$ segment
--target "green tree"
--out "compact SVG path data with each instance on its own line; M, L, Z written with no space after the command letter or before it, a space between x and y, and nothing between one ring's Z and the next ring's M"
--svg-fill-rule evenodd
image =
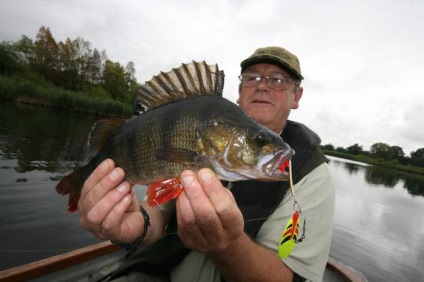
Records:
M324 150L334 151L335 149L335 147L331 144L326 144L328 145L323 145L322 148Z
M87 69L86 74L86 78L88 83L93 85L97 85L100 84L101 80L101 73L102 65L104 60L102 57L101 53L95 48L93 51L92 56L89 57Z
M130 61L131 62L128 62L125 68L126 86L126 91L130 91L132 88L134 84L136 84L135 72L135 68L134 63Z
M46 80L50 80L56 83L60 83L60 78L59 71L60 73L59 54L59 47L52 35L49 28L42 26L36 36L36 41L34 42L35 50L35 57L33 63L35 68Z
M126 84L126 77L124 68L117 62L115 63L107 59L103 71L103 81L102 85L105 90L116 100L123 101L125 96Z
M131 103L132 103L140 87L135 76L135 67L134 63L130 61L131 62L128 62L125 69L126 83L126 94L124 102Z
M398 160L403 158L405 155L404 151L402 150L404 149L398 146L393 146L391 147L393 151L393 158Z
M424 158L424 148L420 148L420 149L415 150L417 151L412 151L410 154L410 155L412 159L419 158Z
M60 63L64 86L69 89L78 90L82 89L88 85L99 85L101 81L102 56L97 49L91 50L91 43L79 37L74 40L67 38L66 43L59 42Z
M75 60L76 62L76 66L78 74L81 89L84 83L89 83L90 79L89 78L89 74L90 64L92 56L91 43L85 40L80 37L77 37L73 42L76 52L77 52Z
M19 67L19 63L15 53L12 51L12 47L8 44L6 42L2 42L1 44L0 42L0 74L10 75L18 71Z
M383 143L376 143L371 146L370 151L371 156L375 158L381 158L385 160L392 160L394 155L394 153L392 148L390 145Z
M347 150L345 148L341 147L337 147L336 150L337 152L346 153L347 153Z
M420 148L415 151L413 151L410 153L411 159L411 164L417 166L424 167L424 148Z
M34 58L35 50L34 45L31 39L25 36L21 36L23 37L17 42L1 42L0 69L0 73L7 74L20 73L26 75L28 75L30 69L29 65L33 62Z
M77 89L76 85L78 85L78 72L76 64L77 50L76 52L75 47L71 39L67 38L65 42L59 42L59 50L61 77L62 84L65 88L70 89Z
M362 153L363 152L363 148L362 146L357 144L356 142L355 144L350 146L346 148L348 153L354 155L358 155Z
M35 48L33 40L28 37L24 35L23 35L19 41L13 44L13 48L15 53L17 56L20 63L21 64L30 65L34 63L35 57Z
M135 66L133 62L128 62L125 68L119 64L107 59L106 52L91 48L91 43L78 36L75 40L68 38L63 42L56 42L49 28L42 25L36 35L35 41L24 35L18 42L0 42L0 73L3 74L7 73L20 72L20 76L30 80L43 83L48 82L52 82L57 86L72 90L82 90L89 95L93 97L111 97L116 100L124 102L131 102L139 88L135 75Z

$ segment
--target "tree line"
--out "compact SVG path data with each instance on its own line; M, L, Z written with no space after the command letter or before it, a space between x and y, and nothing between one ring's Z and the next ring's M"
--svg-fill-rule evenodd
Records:
M346 148L340 147L335 148L332 144L322 145L321 149L325 152L331 155L362 161L369 163L379 163L383 162L393 167L402 166L407 166L424 167L424 148L420 148L414 151L410 152L410 156L406 156L402 148L398 146L391 146L385 143L378 143L372 144L369 151L364 150L362 145L356 143Z
M0 75L7 76L16 76L40 83L50 83L57 87L73 91L83 91L92 97L107 98L126 103L132 103L139 86L135 77L135 66L133 62L128 62L125 67L119 63L108 59L105 51L100 51L96 48L91 48L91 43L80 37L73 39L67 38L64 42L55 40L49 28L42 26L39 30L34 40L24 35L16 42L0 42Z

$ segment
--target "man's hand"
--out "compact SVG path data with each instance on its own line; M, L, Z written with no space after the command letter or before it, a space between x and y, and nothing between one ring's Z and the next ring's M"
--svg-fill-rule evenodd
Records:
M191 171L184 171L181 175L181 179L184 187L184 191L177 199L178 234L187 248L200 252L210 254L215 253L219 253L225 250L244 235L243 229L244 225L243 217L239 209L231 192L223 186L214 173L209 169L202 169L196 174Z
M220 182L213 172L208 169L202 169L196 174L191 171L185 171L180 175L185 190L177 199L178 234L186 247L199 252L206 253L227 281L292 281L292 272L281 260L275 252L256 243L243 232L244 220L231 192L222 186Z
M112 160L108 159L100 164L87 179L84 184L78 204L78 208L80 215L80 222L83 227L98 238L126 242L131 241L138 237L143 231L144 220L139 210L139 202L134 192L130 183L123 181L125 176L124 172L121 168L117 168Z

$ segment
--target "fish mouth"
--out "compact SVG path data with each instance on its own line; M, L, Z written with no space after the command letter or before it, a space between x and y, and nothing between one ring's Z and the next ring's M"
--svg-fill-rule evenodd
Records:
M211 160L214 165L214 168L218 176L222 180L232 181L249 180L254 179L262 181L285 181L289 180L289 174L285 171L281 171L280 167L283 163L288 161L294 155L294 151L290 148L280 147L272 153L262 155L259 159L256 165L253 167L236 168L233 166L227 166L217 162L213 160ZM231 165L228 162L227 165Z
M262 164L261 169L267 176L272 177L276 177L287 178L288 174L287 172L283 171L280 170L280 168L284 162L285 162L291 159L291 158L294 154L294 150L285 148L277 148L273 155L271 155L267 158L266 162Z

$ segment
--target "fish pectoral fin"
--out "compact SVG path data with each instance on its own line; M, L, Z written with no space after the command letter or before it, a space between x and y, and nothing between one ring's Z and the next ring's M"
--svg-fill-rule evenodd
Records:
M127 119L115 118L110 118L108 119L103 119L99 120L93 125L92 130L89 136L88 145L89 151L89 155L92 156L96 155L99 150L104 146L109 139L116 131Z
M152 207L163 204L179 196L179 194L183 191L183 187L179 178L172 178L164 180L157 182L152 183L148 186L147 193L147 203Z
M187 166L190 165L196 164L200 162L202 158L201 157L197 152L182 148L170 148L166 149L158 149L155 154L155 158L166 161L171 162L182 164Z

